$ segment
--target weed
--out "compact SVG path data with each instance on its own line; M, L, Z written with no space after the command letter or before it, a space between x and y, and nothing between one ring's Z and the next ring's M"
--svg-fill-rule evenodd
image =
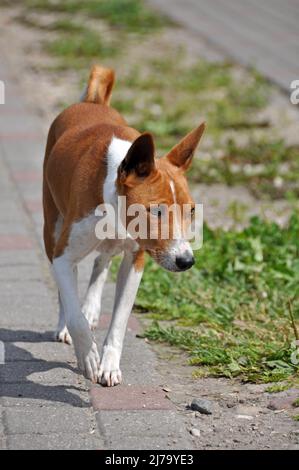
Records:
M265 391L269 393L278 393L289 389L290 388L290 384L275 384L266 388Z

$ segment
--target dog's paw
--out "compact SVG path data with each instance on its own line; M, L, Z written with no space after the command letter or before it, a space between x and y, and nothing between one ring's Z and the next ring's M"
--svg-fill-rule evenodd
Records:
M65 343L71 345L72 343L72 339L70 335L66 326L61 329L57 329L54 334L54 340L56 341Z
M99 383L105 386L111 387L120 384L122 381L122 374L120 368L119 370L119 365L120 355L117 349L111 346L105 345L103 349L103 352L100 366L99 377Z
M88 322L90 329L93 330L97 328L99 320L99 313L100 312L96 311L88 305L84 304L82 308L82 311Z
M100 373L100 360L96 344L93 342L91 347L88 353L86 354L76 351L79 369L80 369L85 377L95 383L99 381Z

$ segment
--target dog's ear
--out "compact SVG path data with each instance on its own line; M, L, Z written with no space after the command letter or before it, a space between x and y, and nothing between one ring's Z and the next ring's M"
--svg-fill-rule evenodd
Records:
M148 176L155 168L155 164L154 155L155 151L153 139L152 135L148 133L143 133L133 142L126 156L119 166L118 174L119 176L120 182L125 183L127 179L130 175L136 176L140 178L144 178Z
M192 161L193 156L197 146L198 146L200 140L205 128L205 123L203 123L185 136L178 144L174 146L171 150L165 157L174 165L181 168L184 172L188 169Z

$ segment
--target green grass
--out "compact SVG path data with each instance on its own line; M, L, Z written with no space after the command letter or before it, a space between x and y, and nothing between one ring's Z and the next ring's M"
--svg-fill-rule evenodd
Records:
M265 81L253 72L246 83L239 83L233 73L234 67L228 63L211 63L201 60L191 66L185 66L183 52L173 57L152 60L148 60L146 64L137 64L125 78L120 77L120 90L134 87L136 99L124 98L122 93L116 93L113 103L116 108L125 113L134 126L154 133L159 139L159 146L161 150L166 150L195 125L201 117L207 120L210 134L218 136L225 129L233 129L243 127L249 128L261 125L256 119L256 112L266 105L268 97L268 88Z
M77 13L84 13L93 18L98 18L106 20L111 26L131 32L136 32L141 33L148 32L152 32L171 22L161 14L156 13L145 5L142 0L66 0L62 1L48 0L26 0L26 5L33 10L41 10L53 12L60 12L72 14Z
M275 384L268 387L267 387L265 391L269 393L278 393L289 389L290 388L290 384Z
M45 47L48 52L58 57L74 61L82 59L89 62L91 58L106 57L110 57L116 53L116 50L114 46L103 41L100 35L92 31L84 30L79 34L73 35L65 34L56 39L46 44Z
M189 176L193 182L210 183L222 183L231 186L235 184L240 184L247 185L248 187L256 197L262 197L267 196L268 198L275 199L293 196L298 198L299 194L299 146L288 147L283 140L270 140L265 139L253 139L244 147L239 147L232 139L228 142L224 150L224 154L222 158L213 158L207 161L199 159L195 161Z
M298 365L292 363L291 357L294 346L294 334L288 312L287 303L289 299L298 298L299 284L299 215L293 215L287 228L282 229L274 223L263 222L257 218L252 219L250 226L241 232L204 229L204 247L196 253L196 266L184 274L173 274L165 271L149 260L136 302L138 310L147 312L154 321L146 332L146 336L152 340L165 342L189 352L191 365L200 366L194 374L232 377L239 376L244 380L256 382L270 382L281 381L295 376L298 371ZM299 300L295 300L293 306L295 320L299 317Z
M299 408L299 398L297 398L293 403L292 405L297 408L298 406Z

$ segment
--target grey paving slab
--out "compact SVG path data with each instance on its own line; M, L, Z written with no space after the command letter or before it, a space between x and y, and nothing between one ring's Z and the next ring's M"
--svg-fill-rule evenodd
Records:
M167 449L192 449L193 445L186 425L177 414L176 412L167 411L153 411L137 412L120 411L116 412L99 412L97 416L100 428L104 434L105 438L105 443L108 449L120 450Z
M9 237L19 235L23 236L27 236L28 232L25 226L21 224L16 210L10 214L5 215L7 216L1 218L0 223L0 231L1 237L5 236L5 235ZM5 209L9 211L9 208L8 207ZM2 252L5 248L5 247L1 250Z
M65 385L63 386L73 385L77 383L78 370L73 365L60 361L54 361L49 358L48 360L16 362L8 362L0 367L0 377L1 383L22 383L26 381L29 381L40 384L53 385Z
M299 33L299 3L282 0L249 0L242 2L235 0L209 0L165 0L161 2L157 0L148 0L152 5L161 10L194 33L203 38L218 51L222 52L223 56L230 57L242 64L256 67L260 72L273 82L276 83L289 93L291 81L299 78L299 65L298 61L299 51L298 37Z
M0 135L11 134L12 130L15 134L19 134L26 135L27 133L35 135L39 126L39 120L31 115L24 113L0 113ZM8 94L9 90L7 88L6 93L6 97L10 98Z
M48 361L58 363L69 363L76 367L76 362L73 353L72 347L63 343L58 343L54 340L50 342L43 341L38 343L22 342L12 342L14 343L6 342L5 345L5 359L6 363L10 362L25 361ZM49 333L52 337L52 332Z
M23 328L21 324L18 328L2 327L0 330L0 339L6 343L15 343L38 344L46 345L50 342L52 342L53 334L52 330L48 331L45 330L42 325L34 328ZM59 345L57 343L57 348Z
M43 328L44 332L50 330L52 334L56 326L58 317L56 312L46 307L44 303L36 303L32 305L32 299L28 296L24 296L24 299L16 299L12 302L7 301L7 306L4 299L0 306L0 340L4 334L3 330L7 328L14 328L16 331L21 330L28 330L32 331L38 328ZM19 306L16 306L16 300L17 300Z
M34 280L29 280L25 277L18 284L18 288L16 291L16 285L15 281L3 280L0 285L0 295L6 294L8 296L12 299L17 296L20 300L23 296L30 295L35 300L33 301L45 299L43 301L48 302L51 298L48 288L44 283L44 279ZM51 303L49 307L47 304L47 308L51 308Z
M16 284L20 283L24 279L26 279L26 282L31 281L39 281L42 277L42 273L41 266L36 265L26 266L19 265L17 269L13 266L6 266L0 267L0 282L5 281L9 282L12 281L16 281Z
M6 442L6 438L4 436L0 436L0 450L5 450L7 449Z
M13 171L41 171L42 167L44 153L45 147L45 142L42 135L38 140L31 139L29 142L29 138L25 143L22 139L15 140L6 138L1 140L1 146L10 168Z
M7 407L4 411L7 430L7 434L44 434L69 432L76 433L92 431L92 412L88 409L85 410L77 409L66 404L63 409L61 408L56 409L47 407L36 407L31 410L11 408Z
M40 260L37 256L36 251L32 250L19 250L17 251L0 251L0 266L16 266L14 267L23 266L40 266Z
M3 407L21 408L32 409L32 407L50 407L55 409L68 405L79 409L90 408L90 404L87 391L86 386L79 383L76 385L50 385L35 383L28 380L21 383L14 383L0 384L0 402Z
M64 434L62 433L35 435L31 434L13 435L8 436L8 449L15 450L98 450L103 449L104 444L102 440L98 435L88 434L70 433L68 432Z

